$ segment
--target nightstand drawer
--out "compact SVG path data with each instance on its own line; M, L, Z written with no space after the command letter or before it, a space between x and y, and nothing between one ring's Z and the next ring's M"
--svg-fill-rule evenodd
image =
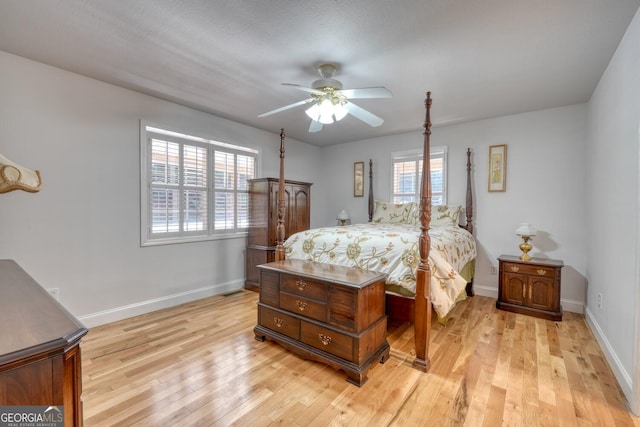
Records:
M300 315L324 322L326 321L326 304L298 296L285 293L281 293L280 298L280 308L291 312Z
M300 340L300 320L296 318L272 309L261 306L258 307L259 315L259 324L263 326L283 334L297 340Z
M353 361L353 338L350 336L310 323L302 322L301 329L301 341L316 348L327 352L344 359Z
M554 277L555 271L556 269L540 265L536 265L512 263L505 262L503 265L503 271L510 273L523 274L531 276Z
M280 285L282 291L292 294L325 302L326 300L326 287L325 283L311 279L298 276L282 275Z

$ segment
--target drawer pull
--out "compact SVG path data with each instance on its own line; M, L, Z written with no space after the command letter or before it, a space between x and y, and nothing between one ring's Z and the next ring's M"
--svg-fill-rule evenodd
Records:
M517 272L519 271L519 267L517 266L511 266L510 269L512 272Z
M283 325L283 319L276 317L274 317L274 322L277 328L281 328Z
M306 287L307 286L306 282L302 279L298 279L296 282L297 286L300 291L303 291Z
M532 300L532 287L533 286L529 285L529 300Z
M300 311L304 311L306 309L307 305L307 303L302 301L297 300L296 303L297 306Z
M322 344L326 346L332 342L332 338L331 337L327 335L319 334L319 338Z
M526 286L524 283L522 288L523 290L523 298L526 298Z
M544 275L542 276L546 275L547 271L542 269L538 269L537 272L540 275Z

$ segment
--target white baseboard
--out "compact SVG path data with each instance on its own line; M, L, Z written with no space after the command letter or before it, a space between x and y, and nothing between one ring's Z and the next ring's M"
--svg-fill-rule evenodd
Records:
M589 308L587 306L585 317L587 323L599 344L624 394L627 399L627 402L632 402L634 398L633 395L633 386L631 376L624 368L620 360L599 325Z
M582 301L566 299L561 299L561 304L563 311L566 311L575 313L584 314L585 303ZM474 284L473 288L475 294L479 295L497 299L498 295L498 289L494 287L490 286L486 286L478 285Z
M234 281L208 286L193 290L135 303L77 317L87 328L94 327L136 316L185 303L212 296L231 292L241 290L244 284L244 280L236 280Z
M492 298L497 299L498 293L498 289L494 287L490 286L488 286L478 285L474 283L473 288L474 294L478 295Z
M585 307L585 303L582 301L573 300L565 299L561 299L561 305L564 311L572 312L575 313L584 314Z

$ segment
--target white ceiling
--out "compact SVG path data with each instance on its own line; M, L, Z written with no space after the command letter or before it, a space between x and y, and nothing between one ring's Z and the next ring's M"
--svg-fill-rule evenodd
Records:
M289 137L321 146L420 129L423 121L425 91L433 91L433 126L511 114L588 101L633 16L640 4L638 0L189 0L0 0L0 50L18 55L181 104L276 133L283 127ZM319 77L316 66L324 62L335 62L340 67L335 77L347 88L385 86L393 92L393 99L355 100L357 104L386 120L382 126L374 129L351 116L316 133L308 133L309 121L303 106L261 119L258 114L307 98L307 93L280 84L284 82L308 86Z

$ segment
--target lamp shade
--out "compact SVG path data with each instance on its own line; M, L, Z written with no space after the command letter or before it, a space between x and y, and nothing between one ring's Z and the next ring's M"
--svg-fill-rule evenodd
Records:
M530 223L521 223L517 229L516 230L516 234L519 236L535 236L536 234L536 230L532 227Z
M337 218L339 220L348 220L349 218L349 216L345 210L342 210L338 213Z

